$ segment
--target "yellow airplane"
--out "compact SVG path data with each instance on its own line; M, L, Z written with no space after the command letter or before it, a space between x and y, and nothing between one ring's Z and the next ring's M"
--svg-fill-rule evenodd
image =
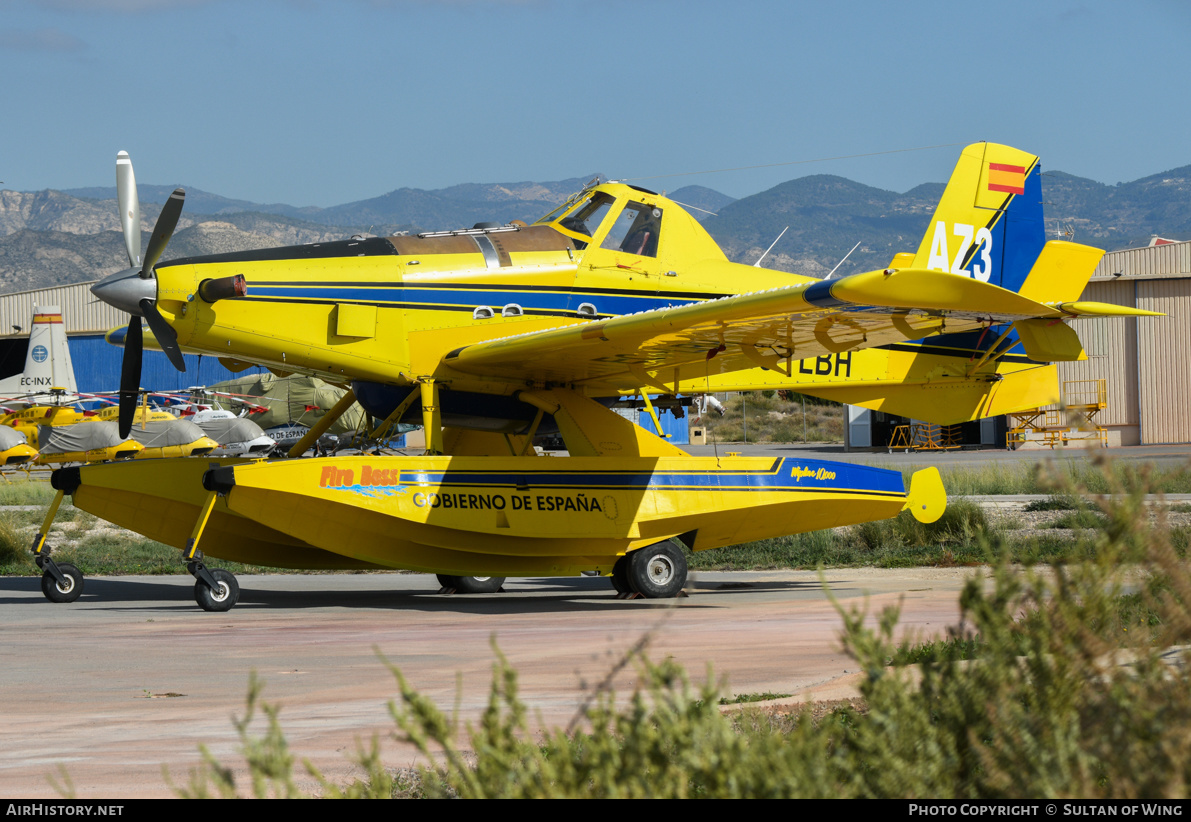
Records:
M399 421L421 421L427 434L425 456L361 456L291 461L226 461L216 468L184 459L90 466L55 471L56 497L34 546L51 600L81 591L82 579L57 574L44 540L64 493L82 509L183 550L202 609L227 610L239 596L233 574L206 566L204 554L281 567L395 567L438 573L445 589L494 590L505 576L606 574L618 591L650 597L674 597L687 581L684 548L697 551L780 535L893 517L905 509L924 522L940 517L947 501L936 469L919 471L906 488L899 472L796 457L693 457L607 408L618 397L664 395L784 387L938 422L956 422L1046 403L1056 396L1055 362L1084 356L1077 336L1065 321L1077 317L1150 313L1077 300L1102 251L1044 238L1038 157L1006 146L980 142L965 149L917 252L898 255L886 269L823 281L730 262L703 228L673 200L617 182L590 186L535 223L337 242L159 262L183 206L181 189L165 205L143 260L131 163L121 152L116 169L130 268L95 285L94 295L133 314L125 339L120 425L131 426L146 319L156 342L180 368L182 349L218 356L231 367L257 362L277 372L312 374L352 389L308 434L310 441L357 399L378 423L375 436ZM570 456L534 457L532 437L557 430Z

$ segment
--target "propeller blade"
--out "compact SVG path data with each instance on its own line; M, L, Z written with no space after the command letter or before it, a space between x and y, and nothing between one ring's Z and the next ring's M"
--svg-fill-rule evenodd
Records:
M130 266L134 268L141 266L141 225L139 201L133 167L127 151L120 151L117 156L116 172L117 178L117 193L121 224Z
M167 355L171 362L178 371L185 372L186 368L183 356L178 345L176 332L162 316L152 300L144 299L139 303L143 316L147 321L160 347ZM138 336L142 333L138 330ZM128 346L127 340L124 346Z
M172 193L161 211L153 232L145 255L141 273L142 278L147 277L163 253L175 229L184 205L185 192L182 188L178 188Z
M122 362L119 395L119 435L126 439L130 434L138 400L143 348L143 334L140 318L133 316L130 320L124 346L124 354Z

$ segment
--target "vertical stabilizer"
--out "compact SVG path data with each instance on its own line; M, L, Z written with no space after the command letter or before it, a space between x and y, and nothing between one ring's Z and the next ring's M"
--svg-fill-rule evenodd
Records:
M964 149L914 258L913 267L945 271L991 283L1018 292L1045 245L1040 168L1037 156L1008 146L992 143L976 143Z
M33 395L41 395L40 399L45 400L51 396L51 389L60 388L71 398L79 393L69 352L63 317L58 306L35 306L24 370L21 374L0 381L0 397L7 399L17 399Z

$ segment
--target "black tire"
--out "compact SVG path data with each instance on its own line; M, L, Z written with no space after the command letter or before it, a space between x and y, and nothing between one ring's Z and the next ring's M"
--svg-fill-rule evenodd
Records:
M490 577L458 576L438 574L437 578L442 588L452 588L458 593L468 594L491 593L499 592L505 581L506 577Z
M636 550L627 555L627 578L634 591L647 598L671 598L676 596L682 591L687 579L687 565L683 552L672 543L668 541Z
M44 596L50 601L57 603L72 602L78 599L83 590L84 582L84 576L75 565L66 563L56 565L66 580L60 584L48 571L42 574L41 585Z
M213 591L202 579L196 581L194 592L196 602L204 611L213 612L221 612L228 611L237 603L240 591L237 580L233 574L223 569L210 569L211 574L219 585L218 590Z
M619 557L614 566L610 579L612 585L618 594L626 594L634 592L628 578L628 566L629 562L627 554L626 556Z

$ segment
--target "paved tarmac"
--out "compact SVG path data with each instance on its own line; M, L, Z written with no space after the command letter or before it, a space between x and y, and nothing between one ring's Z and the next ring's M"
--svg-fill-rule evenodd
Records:
M617 600L604 578L512 580L502 595L438 596L433 576L408 574L299 575L244 576L240 604L225 614L202 613L193 602L190 577L90 577L77 603L56 606L42 598L37 578L0 578L0 717L0 797L58 797L48 779L66 771L79 798L171 796L162 765L179 785L200 762L200 743L228 765L237 762L238 741L230 717L242 714L249 676L254 670L265 682L264 698L282 704L281 719L293 751L341 782L354 775L349 758L360 740L381 737L387 765L400 768L415 761L412 749L394 742L387 704L398 693L382 655L448 712L457 704L462 718L477 719L487 698L496 643L520 673L521 690L537 724L564 725L622 655L647 633L652 658L674 657L699 681L711 667L730 693L780 692L827 699L852 697L860 675L838 644L841 620L817 575L809 572L701 573L694 577L691 596L667 602ZM870 615L901 601L903 630L934 637L958 620L957 598L970 569L847 570L826 573L827 590L846 608L868 608ZM618 694L630 692L637 675L630 665L615 681Z
M691 597L668 602L616 600L606 579L510 580L503 595L439 596L432 576L409 574L279 575L241 577L241 604L226 614L203 613L194 605L191 577L93 577L77 603L54 606L42 597L36 577L0 579L0 797L56 798L48 778L67 773L78 797L172 796L162 766L179 785L201 761L200 744L228 765L237 763L238 742L230 717L241 714L251 672L265 680L264 699L277 702L292 750L340 782L354 775L349 756L375 734L382 739L386 763L395 768L415 762L413 749L393 741L388 705L398 692L382 657L399 667L417 688L465 720L478 718L487 698L496 644L519 672L522 695L541 726L564 725L616 662L647 633L652 658L673 657L698 679L711 667L731 694L770 691L826 700L853 697L861 676L839 646L840 616L828 596L875 616L886 606L902 603L902 629L924 638L942 635L958 618L958 594L971 569L843 569L826 573L826 588L813 572L701 573L693 578ZM973 451L930 453L844 452L842 446L736 445L719 445L719 453L796 455L897 467L1072 459L1100 454L1169 468L1189 464L1187 446L1157 446L1091 451ZM619 694L632 690L636 674L631 666L614 680ZM690 446L691 453L713 455L716 446Z

